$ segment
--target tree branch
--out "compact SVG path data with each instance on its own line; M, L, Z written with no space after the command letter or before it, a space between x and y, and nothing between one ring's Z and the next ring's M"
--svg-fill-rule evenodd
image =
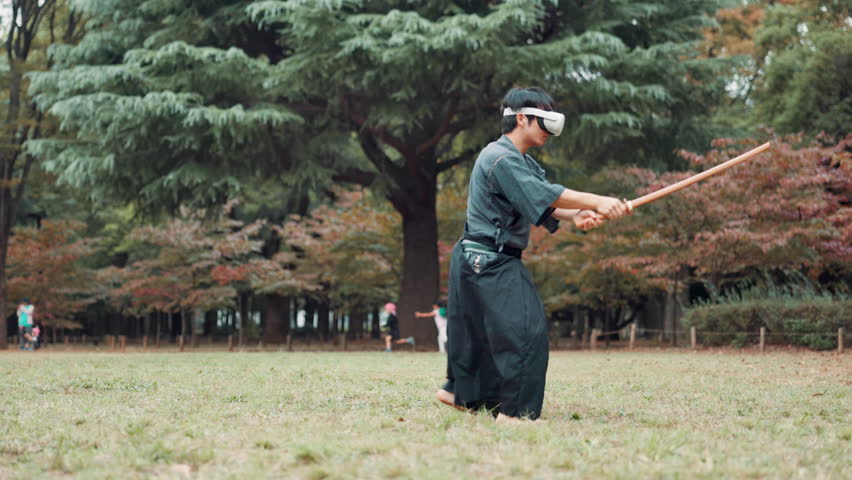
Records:
M32 154L26 153L24 164L20 179L15 196L14 202L11 209L13 217L16 209L22 200L25 187L32 165L34 162L35 158ZM41 128L41 123L43 119L43 114L38 111L34 103L30 106L33 112L38 112L36 115L36 126L31 138L38 138L40 135ZM27 140L26 137L22 139L21 148L23 147L23 142Z
M360 185L368 188L376 179L376 174L372 172L368 172L357 169L346 169L333 175L332 180L336 182L349 183Z
M437 173L440 173L449 169L468 160L475 159L474 155L476 155L483 147L479 145L475 146L466 150L456 157L452 159L441 162L437 164Z
M455 114L457 103L454 99L448 107L442 123L433 136L429 139L416 147L415 153L419 155L436 145L447 133L451 124L451 121Z
M323 112L327 109L327 105L316 104L310 103L304 103L302 104L285 104L286 107L290 109L299 113L314 113Z
M385 129L373 127L368 124L366 117L354 111L349 104L349 98L342 93L340 96L340 103L342 107L342 112L345 119L359 128L359 130L368 132L377 137L383 142L398 151L404 157L408 158L410 151L403 142L389 134Z
M380 173L389 175L395 180L400 180L404 174L403 169L395 164L383 151L373 135L364 131L358 132L359 144L367 157Z

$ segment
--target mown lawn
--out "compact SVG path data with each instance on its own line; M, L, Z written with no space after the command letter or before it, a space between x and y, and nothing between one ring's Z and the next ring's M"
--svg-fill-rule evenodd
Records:
M597 478L848 478L852 469L852 355L805 353L611 353L561 352L552 354L542 422L513 426L496 426L488 415L466 415L436 403L431 396L442 380L445 358L438 353L79 353L10 351L0 353L0 478L186 478Z

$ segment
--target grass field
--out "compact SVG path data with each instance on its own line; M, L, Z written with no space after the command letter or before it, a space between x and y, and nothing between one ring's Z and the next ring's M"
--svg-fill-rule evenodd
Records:
M174 353L138 354L10 352L0 352L0 478L183 478L626 478L848 478L852 471L852 355L805 353L614 353L562 352L551 354L543 421L515 426L496 426L488 415L466 415L436 403L431 397L441 382L445 359L438 353Z

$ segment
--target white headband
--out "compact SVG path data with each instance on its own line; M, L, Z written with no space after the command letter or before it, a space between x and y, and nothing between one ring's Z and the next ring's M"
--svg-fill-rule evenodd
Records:
M514 110L510 108L505 108L503 112L503 116L510 116L518 114L523 114L536 116L542 118L544 121L545 130L549 133L555 136L559 136L561 133L564 125L565 117L563 114L556 112L543 110L537 108L525 107L520 109Z

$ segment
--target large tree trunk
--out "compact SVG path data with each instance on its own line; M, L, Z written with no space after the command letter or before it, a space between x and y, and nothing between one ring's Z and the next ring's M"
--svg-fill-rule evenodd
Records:
M123 335L122 328L121 313L115 313L110 316L110 334L114 336Z
M4 350L8 348L7 338L9 333L6 309L6 289L6 268L5 270L7 251L5 237L0 240L0 325L2 325L2 335L0 335L0 350ZM18 333L16 328L16 334Z
M377 309L372 310L371 333L371 338L375 339L379 339L381 336L380 313Z
M320 302L317 306L318 326L320 340L324 342L329 340L330 336L329 327L330 318L329 320L329 308L328 304L324 302Z
M12 186L0 186L0 319L2 317L3 333L0 337L0 349L8 348L7 341L8 329L6 316L7 288L6 268L8 253L8 246L12 228L14 224L15 206L15 199L12 193ZM0 178L4 183L12 181L14 166L14 156L10 155L10 158L2 158L2 170ZM4 132L0 132L0 136L4 136ZM11 85L14 86L14 80ZM12 299L16 301L20 299Z
M217 326L217 320L218 312L216 311L211 312L205 312L204 327L204 334L208 336L213 336Z
M304 328L306 333L308 337L313 336L316 332L316 328L314 324L315 309L315 305L313 301L305 296L304 300L304 309L305 313L304 322Z
M670 287L665 296L664 315L664 335L668 335L673 346L677 344L676 331L676 325L678 320L677 295L676 290L678 287L678 283L676 279L674 285Z
M403 230L404 250L402 288L398 310L400 327L402 336L414 336L417 342L423 344L435 345L437 332L434 322L416 318L414 314L417 311L429 311L432 304L436 301L439 291L438 237L435 199L433 195L428 204L422 205L408 214L403 214Z
M394 185L387 192L387 198L402 217L403 227L403 250L402 283L397 314L402 336L415 336L418 342L435 345L437 330L433 322L418 321L413 314L417 311L427 311L436 299L439 291L438 237L436 208L438 167L435 146L441 135L409 149L405 145L391 145L406 158L403 166L391 160L381 147L377 138L362 130L359 134L360 145L368 159L381 171L392 179ZM388 143L385 135L381 141Z
M176 339L177 335L176 318L174 311L170 311L168 315L169 315L169 331L170 341Z
M247 341L246 334L246 329L249 323L250 309L250 296L249 292L243 292L239 294L239 323L240 327L239 336L240 345L242 345L244 341Z
M263 332L263 340L264 344L280 344L289 333L290 327L290 297L274 294L266 295L266 309L265 322Z
M363 330L364 324L367 318L367 312L359 311L350 314L349 321L349 328L347 332L347 338L351 340L360 340L363 335Z

